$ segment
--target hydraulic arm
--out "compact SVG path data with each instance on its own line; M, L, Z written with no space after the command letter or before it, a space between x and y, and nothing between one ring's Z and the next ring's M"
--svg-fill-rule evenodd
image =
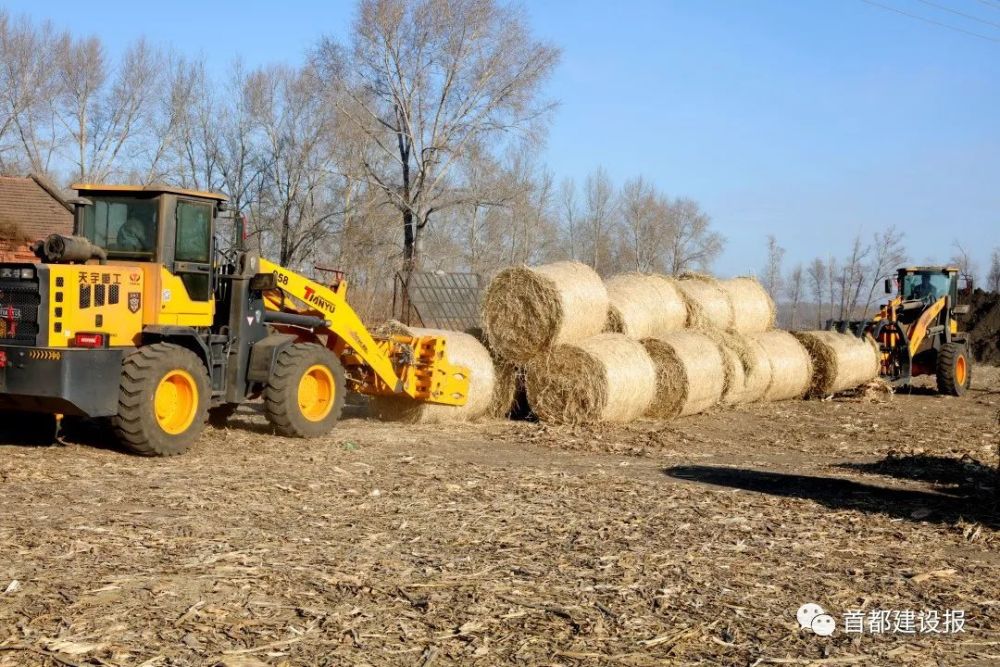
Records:
M331 286L323 285L267 260L260 259L260 273L275 275L275 289L266 292L265 304L268 310L265 319L277 327L301 328L312 323L316 332L327 339L327 346L339 356L348 374L348 381L354 391L372 395L405 395L415 400L450 405L463 405L467 399L470 372L468 368L451 364L447 358L446 341L440 337L391 334L377 334L373 336L346 300L347 282L342 280ZM300 320L298 325L292 320L282 321L282 316L312 318Z

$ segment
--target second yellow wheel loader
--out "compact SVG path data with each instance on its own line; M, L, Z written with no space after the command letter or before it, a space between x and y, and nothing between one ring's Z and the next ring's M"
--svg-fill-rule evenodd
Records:
M401 395L417 401L464 405L469 383L469 369L450 364L442 337L373 336L347 302L347 281L325 286L239 248L224 253L216 247L216 223L227 207L224 195L173 188L77 184L75 236L53 235L37 245L38 263L0 263L0 410L109 418L121 442L137 454L162 456L182 453L197 439L207 421L222 422L243 402L263 397L265 415L279 433L310 438L327 433L339 419L347 389L366 394Z
M895 387L907 387L916 376L935 375L938 392L948 395L963 396L971 384L972 366L967 334L959 331L956 315L967 313L968 305L958 305L958 268L945 266L904 267L898 270L895 288L891 279L885 281L885 294L896 293L870 321L827 321L827 328L852 333L860 337L869 336L877 343L880 353L880 375Z

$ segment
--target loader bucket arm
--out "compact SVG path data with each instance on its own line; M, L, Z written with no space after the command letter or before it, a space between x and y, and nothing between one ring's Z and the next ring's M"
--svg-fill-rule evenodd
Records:
M915 356L918 352L922 343L927 335L928 329L937 319L942 310L945 308L947 297L941 297L929 306L911 326L908 335L910 342L910 352L911 356Z
M346 300L346 281L333 289L262 258L260 258L260 273L275 274L278 290L302 303L304 307L297 307L272 293L265 296L265 305L268 310L318 317L324 322L320 332L328 336L327 346L337 353L349 373L354 389L361 393L377 395L406 395L415 400L452 405L463 405L467 399L470 372L468 368L451 364L447 359L444 339L439 337L395 335L374 337Z

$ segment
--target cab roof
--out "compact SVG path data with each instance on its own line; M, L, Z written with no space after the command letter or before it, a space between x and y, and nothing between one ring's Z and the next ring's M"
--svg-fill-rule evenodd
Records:
M187 189L160 184L144 185L97 184L87 183L77 183L70 187L82 195L89 193L142 193L154 195L159 194L171 194L222 201L228 201L228 196L220 193Z
M944 273L951 272L958 272L959 268L952 266L913 266L899 269L899 271L911 273L932 272Z

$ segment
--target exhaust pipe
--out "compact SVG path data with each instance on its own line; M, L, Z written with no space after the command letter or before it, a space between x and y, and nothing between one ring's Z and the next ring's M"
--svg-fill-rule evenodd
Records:
M52 234L39 244L35 251L39 258L48 263L81 263L94 259L98 259L102 265L107 262L107 252L102 248L95 245L86 238L78 236L66 236L58 234Z

